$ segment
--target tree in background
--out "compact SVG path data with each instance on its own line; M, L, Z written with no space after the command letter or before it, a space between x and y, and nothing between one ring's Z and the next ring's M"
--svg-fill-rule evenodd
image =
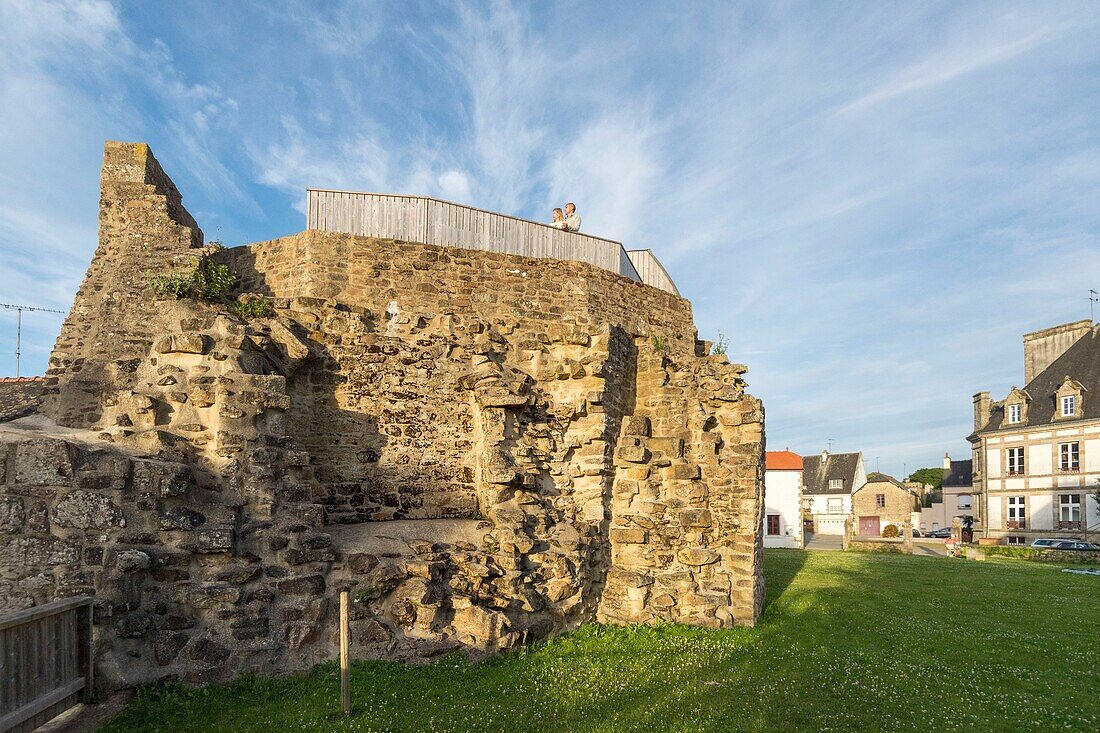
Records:
M908 477L907 481L930 485L935 490L942 488L943 472L943 468L922 468L915 471Z

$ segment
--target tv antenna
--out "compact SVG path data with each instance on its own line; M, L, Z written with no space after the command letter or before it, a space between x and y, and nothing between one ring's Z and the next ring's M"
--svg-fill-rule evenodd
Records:
M21 350L21 323L23 311L55 313L65 315L64 311L52 309L11 304L4 303L0 303L0 307L9 310L15 310L17 315L17 327L15 357L16 363L16 377L21 376L20 372Z
M834 439L830 438L828 440L827 438L828 447L827 449L830 454L832 453L832 444L833 446Z
M1094 289L1089 289L1090 313L1090 321L1095 322L1095 318L1094 311L1096 303L1100 301L1100 293Z

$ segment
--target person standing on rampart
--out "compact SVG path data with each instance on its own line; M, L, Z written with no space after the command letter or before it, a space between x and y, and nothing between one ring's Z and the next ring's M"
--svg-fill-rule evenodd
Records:
M552 211L552 221L549 226L559 229L565 229L566 225L563 213L561 208L554 208Z
M566 204L564 213L565 215L565 231L578 232L581 226L581 218L576 212L576 207L574 203L571 202Z

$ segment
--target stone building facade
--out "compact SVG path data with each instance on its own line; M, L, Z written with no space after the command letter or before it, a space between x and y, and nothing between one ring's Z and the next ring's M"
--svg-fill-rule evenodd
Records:
M680 622L713 627L753 624L762 607L763 407L745 392L744 371L696 340L689 301L588 265L314 231L228 250L211 248L146 145L107 143L102 180L99 246L51 357L41 414L0 425L0 595L7 610L76 594L94 594L99 683L114 688L174 676L195 684L226 679L245 670L267 673L305 668L335 654L333 599L342 587L353 591L353 648L358 656L422 661L456 649L475 656L534 640L593 618L612 623ZM237 279L232 295L264 298L271 315L242 321L225 302L156 298L149 289L150 275L190 267L199 255L228 266Z
M858 536L880 536L888 525L894 525L901 532L904 524L914 522L914 512L919 511L920 497L916 491L890 476L881 473L873 472L867 476L867 481L852 494L852 507L853 527Z
M972 445L974 489L979 498L976 504L976 526L985 538L1008 544L1026 544L1036 537L1081 537L1100 530L1100 515L1093 493L1100 484L1100 366L1100 327L1085 319L1024 335L1025 387L1013 387L1003 400L993 401L987 391L974 395L974 431L968 438Z

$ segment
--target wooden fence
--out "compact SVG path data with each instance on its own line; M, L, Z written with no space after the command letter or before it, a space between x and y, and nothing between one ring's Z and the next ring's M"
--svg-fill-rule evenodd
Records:
M81 701L89 701L93 685L91 641L92 597L78 597L60 600L14 613L0 618L0 733L20 733L31 731Z
M583 261L641 282L678 294L668 274L648 249L628 253L619 242L585 234L568 232L539 223L426 197L339 191L323 189L308 189L307 212L307 228L319 230L510 254L528 257ZM634 260L636 252L641 252L649 278L641 273Z
M642 282L678 295L680 294L675 284L663 266L650 249L629 250L627 253Z

